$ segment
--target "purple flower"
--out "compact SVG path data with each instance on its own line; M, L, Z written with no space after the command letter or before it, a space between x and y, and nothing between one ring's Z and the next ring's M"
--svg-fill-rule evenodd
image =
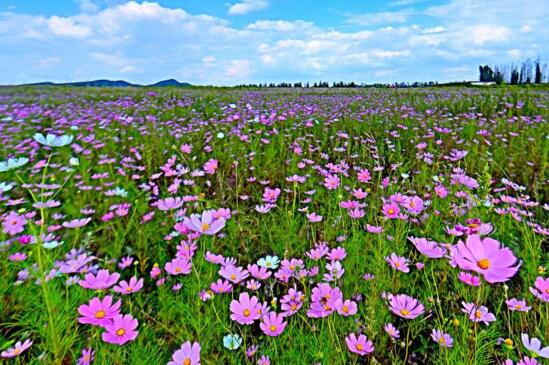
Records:
M273 337L279 336L285 328L288 323L284 321L284 317L282 314L278 314L274 312L270 312L272 313L265 314L262 318L260 325L260 327L264 334Z
M143 286L143 278L139 279L138 281L136 277L131 277L129 283L125 281L122 281L118 283L118 285L113 288L114 291L123 295L127 295L130 294L135 293L141 290Z
M86 274L84 280L79 280L79 285L83 287L88 289L99 290L103 290L107 289L116 284L120 276L118 273L110 274L108 270L104 269L98 271L97 275L94 275L91 273Z
M416 299L404 294L400 294L395 296L393 295L390 296L389 303L390 308L393 313L403 318L412 319L416 318L424 312L424 307L422 303Z
M192 342L188 341L183 343L180 349L176 351L172 356L172 361L168 362L167 365L200 365L200 355L201 347L198 342L190 343Z
M128 314L129 315L118 315L114 317L112 323L105 326L106 332L103 333L102 336L103 341L109 343L119 345L123 345L127 342L135 340L139 332L135 330L138 325L138 321Z
M96 326L101 326L103 327L111 323L116 316L120 314L121 301L120 300L114 304L112 303L113 299L112 296L107 296L102 300L96 297L92 299L88 304L84 304L79 307L78 311L82 317L78 319L79 323L86 324L90 324Z
M490 313L486 307L482 306L478 307L473 303L468 303L462 302L463 307L461 311L469 315L469 319L474 322L484 322L487 326L491 322L496 320L494 314Z
M33 342L29 339L28 339L23 342L22 344L19 340L15 345L15 347L7 349L6 351L1 351L1 356L5 358L10 358L18 356L25 351L31 346Z
M351 333L345 339L348 349L352 352L362 356L366 355L374 351L374 347L372 341L368 340L366 336L362 334L358 335Z
M431 335L432 339L440 345L440 346L445 347L452 347L453 343L453 339L452 338L449 334L437 329L434 329Z

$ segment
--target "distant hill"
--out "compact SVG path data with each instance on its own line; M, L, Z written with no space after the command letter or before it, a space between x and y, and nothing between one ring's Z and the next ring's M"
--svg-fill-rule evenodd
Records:
M192 85L188 83L181 83L174 79L171 79L160 81L154 84L148 85L133 84L123 80L114 80L100 79L100 80L72 82L63 83L43 82L27 84L21 86L62 86L85 87L187 87Z
M154 84L148 85L146 86L153 87L185 87L192 86L191 84L187 83L181 83L174 79L169 79L161 81L160 81Z

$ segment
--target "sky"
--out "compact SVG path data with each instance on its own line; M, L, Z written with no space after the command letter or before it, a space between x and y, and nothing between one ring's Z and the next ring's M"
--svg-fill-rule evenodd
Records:
M474 80L478 78L478 64L517 64L528 58L546 61L549 56L549 2L536 0L281 0L173 0L139 1L110 0L0 0L0 85L47 81L61 82L90 80L106 78L147 84L170 78L198 85L231 85L247 83L342 81L359 83Z

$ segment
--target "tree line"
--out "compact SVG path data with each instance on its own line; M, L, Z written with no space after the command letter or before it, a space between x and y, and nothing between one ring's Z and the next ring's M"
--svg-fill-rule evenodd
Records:
M514 85L523 84L532 84L530 83L540 84L545 82L549 82L549 69L546 64L542 65L538 57L538 59L532 62L529 58L521 64L499 65L490 66L488 65L479 65L479 82L494 82L498 84L506 83Z

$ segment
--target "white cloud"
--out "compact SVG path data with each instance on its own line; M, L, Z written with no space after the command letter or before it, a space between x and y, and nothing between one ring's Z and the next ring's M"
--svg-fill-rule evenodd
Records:
M389 12L366 13L362 14L348 14L347 16L346 23L364 26L370 26L375 25L386 24L405 23L409 18L409 17L415 13L415 10L411 9L404 9L399 11Z
M48 19L48 26L50 30L53 34L62 36L79 38L88 36L91 32L91 29L85 25L79 24L72 18L65 18L56 16L52 16L52 17Z
M246 14L250 12L255 11L266 9L269 5L269 2L265 0L242 0L241 2L231 5L228 11L228 14L233 15L241 15Z
M226 75L230 78L238 78L243 79L249 76L252 72L252 62L246 59L240 59L234 60L228 62L226 70Z
M478 64L516 62L526 57L535 58L539 54L544 61L549 53L547 38L549 26L545 20L548 16L549 5L533 0L524 0L524 9L513 0L486 0L471 2L452 0L443 5L421 9L343 16L340 25L327 28L306 20L257 19L246 25L234 26L226 19L204 14L192 14L180 8L170 8L154 2L131 1L120 3L116 0L87 0L78 3L102 4L101 9L82 9L81 13L68 16L35 16L9 12L0 13L0 49L9 49L10 53L0 52L0 69L10 71L0 74L0 83L16 83L54 79L59 81L100 78L126 78L132 82L152 83L164 78L175 78L197 84L236 84L244 82L315 81L321 80L370 82L379 81L420 81L476 78ZM258 1L240 1L249 12ZM490 17L478 16L490 8Z

